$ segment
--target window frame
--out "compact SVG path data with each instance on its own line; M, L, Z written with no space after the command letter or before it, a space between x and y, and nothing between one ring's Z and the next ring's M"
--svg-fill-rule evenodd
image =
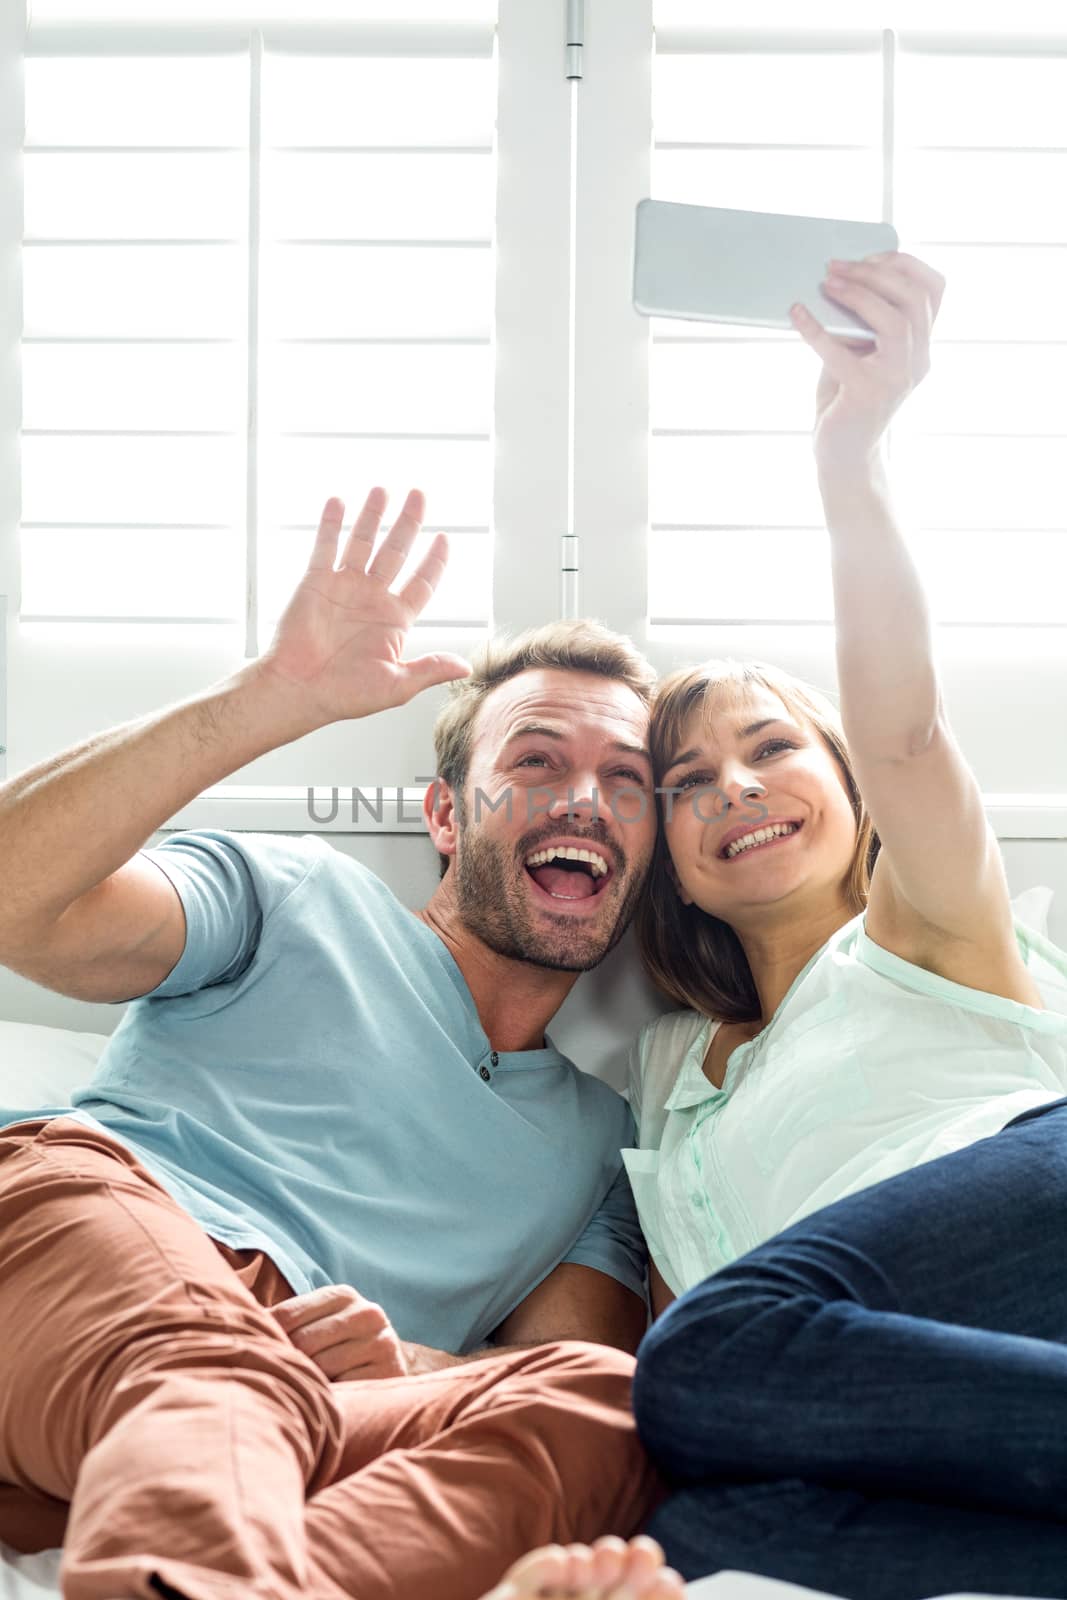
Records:
M597 248L585 249L579 232L576 285L577 363L575 526L581 530L581 610L631 634L661 674L710 655L773 661L836 696L836 655L833 623L720 622L710 636L693 627L645 624L647 577L645 545L649 526L649 379L651 328L632 308L630 279L620 270L608 278L598 263L632 250L632 219L637 201L651 193L652 148L649 59L642 42L651 36L655 0L634 0L598 42L582 92L580 224ZM1067 788L1063 741L1047 732L1067 726L1067 604L1062 627L933 625L934 648L953 729L991 803L1020 791L1051 802L1054 812ZM655 29L655 48L825 51L878 48L884 29L724 29L704 23ZM1067 26L1057 35L998 36L899 29L895 52L913 49L952 54L1067 53ZM1067 821L1026 820L1010 807L1011 825L1053 828L1050 837L1067 838ZM885 200L892 204L893 172L883 158Z
M654 48L868 49L883 30L724 30L705 25L654 29L655 0L591 12L576 78L567 76L576 56L564 50L563 10L501 0L494 42L498 69L496 297L493 441L494 628L518 629L557 615L590 614L632 637L662 672L707 652L708 641L686 628L651 628L646 624L650 328L631 304L633 220L637 202L651 192L652 139L651 68ZM13 761L18 771L84 738L87 728L112 726L199 691L240 668L248 660L215 625L183 625L183 650L174 653L172 632L130 624L18 624L18 350L22 295L15 263L21 240L21 190L12 148L22 129L21 57L27 41L22 6L0 8L0 253L14 291L0 303L0 440L12 471L0 476L0 582L13 618L8 647L11 682L23 692L13 699L9 720ZM1064 799L1063 764L1040 745L1043 728L1067 726L1067 617L1038 643L1021 628L991 642L988 629L937 628L936 648L956 731L993 803L1019 790L1018 775L1025 770L1040 829L1048 829L1048 803ZM262 790L298 796L302 785L408 785L432 764L430 729L444 692L432 691L398 711L320 731L299 742L299 760L283 749L260 758L223 787L261 818ZM832 624L717 624L713 653L776 660L821 687L836 683ZM235 27L50 29L56 51L93 38L101 50L245 39L252 29ZM1067 33L1049 38L901 32L897 47L960 53L1067 52ZM262 27L264 40L304 40L312 50L350 48L369 25ZM414 632L411 649L469 650L472 637L426 627ZM458 29L427 24L417 38L420 55L432 38L455 40ZM125 647L133 642L140 670L131 675ZM560 571L577 556L577 583ZM993 727L986 711L991 700L1002 713ZM404 489L391 485L391 509Z

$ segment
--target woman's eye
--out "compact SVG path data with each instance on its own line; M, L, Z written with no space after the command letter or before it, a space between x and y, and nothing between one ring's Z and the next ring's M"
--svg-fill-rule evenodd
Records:
M713 781L709 775L698 771L694 771L687 774L679 780L675 788L684 789L692 787L696 784L710 785ZM757 756L763 756L766 752L781 749L796 749L795 745L785 739L774 739L766 742L757 752Z

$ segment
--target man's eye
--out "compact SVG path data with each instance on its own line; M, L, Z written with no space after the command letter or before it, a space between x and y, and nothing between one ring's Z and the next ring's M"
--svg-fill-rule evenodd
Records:
M615 775L630 779L636 786L644 787L646 780L643 774L633 769L617 769Z
M533 753L520 758L516 763L517 766L522 766L531 761L537 761L545 764L546 758L541 755Z

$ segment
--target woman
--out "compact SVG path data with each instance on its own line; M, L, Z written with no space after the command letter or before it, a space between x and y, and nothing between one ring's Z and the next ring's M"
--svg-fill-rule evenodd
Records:
M666 679L653 706L652 747L661 804L661 837L638 933L652 977L686 1007L646 1027L634 1056L640 1149L626 1155L653 1261L656 1321L639 1351L634 1404L641 1438L675 1490L648 1526L684 1577L737 1567L862 1600L900 1600L957 1590L1067 1597L1067 956L1013 919L1000 851L942 705L922 591L893 514L878 443L892 414L928 369L930 333L945 281L926 264L896 252L834 273L826 291L874 328L874 349L832 337L798 307L794 324L822 360L813 445L831 545L841 717L820 694L763 664L713 663Z

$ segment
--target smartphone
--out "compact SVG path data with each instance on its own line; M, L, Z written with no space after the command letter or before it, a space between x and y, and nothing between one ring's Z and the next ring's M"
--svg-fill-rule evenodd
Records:
M873 331L863 319L825 297L820 289L830 259L857 260L871 254L898 249L898 236L891 224L728 209L644 199L636 207L633 304L644 315L748 325L796 331L788 310L796 301L805 305L829 332L853 339L874 339Z

